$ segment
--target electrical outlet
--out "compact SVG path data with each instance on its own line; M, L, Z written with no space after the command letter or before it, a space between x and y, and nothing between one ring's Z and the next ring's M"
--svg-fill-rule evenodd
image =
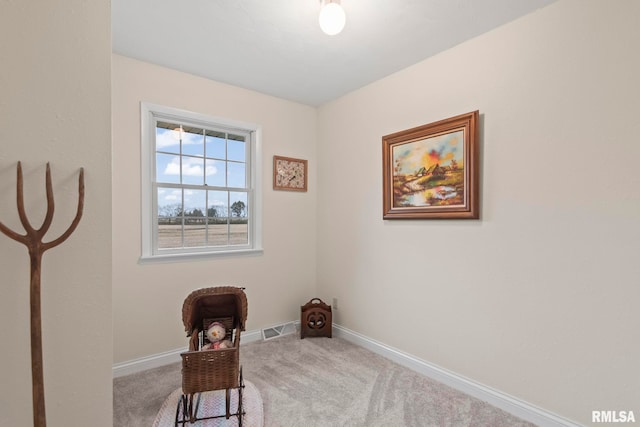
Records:
M335 296L332 301L332 308L335 310L339 309L338 308L338 300Z

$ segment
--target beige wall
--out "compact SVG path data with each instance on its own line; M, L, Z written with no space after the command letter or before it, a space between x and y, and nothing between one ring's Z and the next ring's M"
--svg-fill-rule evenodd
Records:
M42 301L45 398L48 426L76 425L112 426L111 233L111 180L110 59L111 53L110 2L70 0L46 2L2 2L0 9L0 168L0 221L18 231L22 230L16 209L16 162L22 160L25 182L24 189L26 210L33 226L39 227L43 220L45 208L45 163L50 161L55 201L55 217L45 241L56 239L71 223L77 206L79 169L84 166L86 191L84 215L76 231L61 245L45 253L42 265ZM24 246L0 234L0 340L2 347L0 370L0 426L31 426L32 414L29 309L29 259Z
M49 425L62 425L72 408L76 424L111 426L111 364L184 346L179 311L184 297L195 287L232 283L248 287L250 330L298 317L298 305L316 293L324 299L338 298L337 323L465 376L582 423L588 423L592 409L639 409L638 366L637 315L640 237L637 156L640 63L637 54L639 4L635 2L562 1L315 110L292 103L110 54L109 10L107 2L77 2L3 5L0 37L0 55L3 61L0 106L0 219L13 228L19 227L14 208L15 161L24 160L27 209L37 225L42 217L44 162L52 161L57 216L50 234L55 237L64 230L74 214L77 168L86 168L87 199L82 224L66 243L46 254L43 269L45 376ZM140 100L263 125L264 255L259 256L140 266L139 107ZM482 219L478 221L381 221L381 135L476 109L481 111L482 180ZM0 265L3 270L0 341L11 344L0 365L0 425L21 425L31 417L28 323L28 262L24 248L0 235ZM303 194L271 191L271 158L277 154L310 159L310 191ZM110 58L113 66L112 114L110 110ZM109 141L113 131L113 184ZM114 343L111 355L112 297Z
M318 295L324 299L339 298L335 319L339 324L462 375L578 422L590 423L592 410L640 410L640 344L638 340L640 278L640 178L638 173L640 114L639 1L604 2L571 0L559 2L366 87L318 109ZM382 221L381 137L387 134L477 109L481 112L481 221Z
M249 302L248 331L299 318L299 306L314 296L315 285L316 241L316 109L123 57L113 54L113 228L114 363L184 347L186 343L181 317L182 302L193 289L226 284L245 286ZM262 127L263 255L231 257L175 263L139 265L140 247L140 101L167 106L243 122L255 123ZM309 160L309 191L305 193L272 191L272 160L274 154Z

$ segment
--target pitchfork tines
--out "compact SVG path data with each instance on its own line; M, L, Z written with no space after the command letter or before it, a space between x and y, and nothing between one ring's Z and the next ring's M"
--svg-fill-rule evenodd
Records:
M57 246L65 241L75 230L82 216L84 200L84 169L80 168L79 179L79 195L76 215L68 229L57 238L45 243L43 239L52 224L54 213L54 201L49 162L46 166L46 187L47 209L44 220L40 228L36 229L32 226L25 211L23 189L23 180L21 162L17 163L17 207L20 220L26 234L20 234L10 229L0 221L0 231L12 239L25 245L29 251L31 272L30 283L30 302L31 314L30 318L31 336L32 386L34 427L46 427L46 420L44 394L41 316L41 262L43 253L47 250Z

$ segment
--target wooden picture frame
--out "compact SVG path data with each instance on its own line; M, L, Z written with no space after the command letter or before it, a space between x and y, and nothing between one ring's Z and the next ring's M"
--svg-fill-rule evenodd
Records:
M475 111L425 125L387 135L382 138L383 160L383 219L479 219L478 181L479 173L478 133L479 111Z
M279 190L307 192L307 177L308 161L306 160L280 156L274 155L273 162L273 190Z

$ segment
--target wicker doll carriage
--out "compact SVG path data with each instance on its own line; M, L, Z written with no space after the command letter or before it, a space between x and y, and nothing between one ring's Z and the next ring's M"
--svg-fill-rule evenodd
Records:
M236 416L241 427L243 414L242 401L242 394L244 386L242 375L242 368L239 363L240 332L245 330L245 324L247 316L247 300L243 288L224 286L200 289L191 293L183 303L182 316L189 343L189 351L181 354L182 360L182 393L176 412L176 426L207 419ZM197 417L202 393L215 390L225 390L225 414ZM208 340L204 332L214 321L223 324L226 332L225 339L230 340L232 344L230 348L211 349L203 350L204 346L208 344ZM238 392L237 412L231 413L230 403L232 388Z

